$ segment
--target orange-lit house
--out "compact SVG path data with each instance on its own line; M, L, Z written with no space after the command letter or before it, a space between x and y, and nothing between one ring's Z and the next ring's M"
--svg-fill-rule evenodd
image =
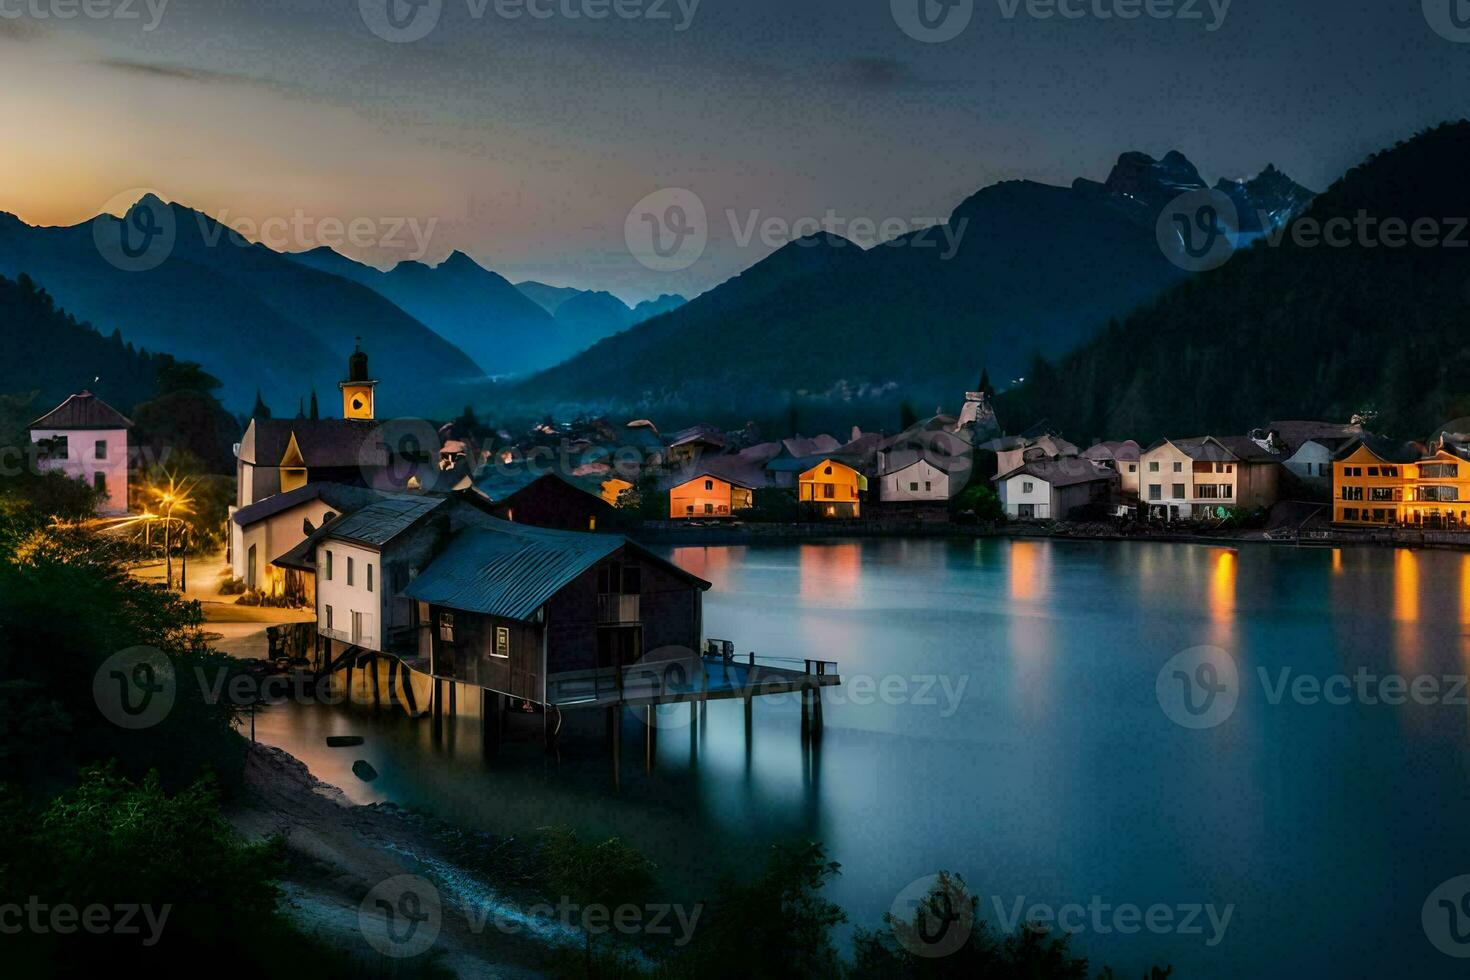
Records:
M729 475L721 475L706 468L691 477L681 474L673 478L669 490L671 519L729 518L737 511L753 507L753 485Z
M1333 463L1333 523L1350 525L1404 525L1437 528L1462 528L1470 526L1470 453L1463 442L1443 433L1427 446L1414 443L1399 443L1366 434L1346 446Z
M850 519L860 517L862 493L868 489L867 479L853 467L830 458L826 458L800 474L798 481L799 501L810 508L814 516L821 519Z

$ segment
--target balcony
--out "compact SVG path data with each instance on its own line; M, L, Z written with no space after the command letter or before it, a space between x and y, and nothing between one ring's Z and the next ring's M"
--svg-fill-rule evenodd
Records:
M598 599L598 624L603 625L612 625L635 624L641 622L640 596L636 594L599 594Z

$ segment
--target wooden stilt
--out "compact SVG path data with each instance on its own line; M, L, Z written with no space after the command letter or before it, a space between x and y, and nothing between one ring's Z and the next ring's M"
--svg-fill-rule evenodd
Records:
M815 688L812 692L813 714L812 723L813 735L821 735L823 728L823 708L821 688Z
M438 678L431 678L431 703L433 736L437 739L442 732L443 714L443 681Z
M370 662L371 682L372 694L374 707L379 707L381 703L381 695L379 677L379 670L380 662L378 658L374 657Z
M452 679L446 682L448 689L448 715L452 718L457 715L457 695L458 683Z
M612 752L612 764L615 789L620 789L621 763L621 708L617 705L607 708L607 714Z
M390 657L388 661L388 671L387 688L388 702L390 706L395 706L399 703L396 691L398 686L399 670L398 672L399 663L397 659Z
M353 700L353 670L356 659L356 655L351 655L346 658L346 667L344 681L346 697L346 703L350 705Z
M493 756L498 754L501 744L501 720L503 703L500 693L481 689L482 738L482 745L486 755Z

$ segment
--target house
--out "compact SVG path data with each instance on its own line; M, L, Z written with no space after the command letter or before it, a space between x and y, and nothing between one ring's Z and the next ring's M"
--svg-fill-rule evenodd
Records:
M813 516L820 519L854 519L860 517L862 493L868 490L868 480L857 469L830 457L825 457L798 475L798 500L807 507Z
M1139 494L1140 481L1139 477L1141 454L1141 446L1133 440L1126 441L1100 442L1081 453L1081 457L1113 469L1120 475L1120 489L1123 494L1135 497Z
M1079 448L1051 431L1043 431L1038 434L992 440L989 446L996 454L997 475L1008 474L1028 462L1052 459L1075 457L1079 455Z
M1349 525L1401 525L1434 528L1462 529L1470 522L1470 448L1465 437L1443 432L1428 444L1401 443L1364 433L1343 448L1333 465L1333 523Z
M660 487L669 493L669 519L729 518L739 511L754 506L754 490L765 484L762 473L751 463L738 456L721 456L706 459L666 478Z
M413 604L433 677L458 681L531 702L552 703L549 692L561 679L608 674L615 682L623 677L620 668L648 659L693 658L699 648L702 629L702 596L711 585L620 536L556 531L488 519L459 532L405 588L402 596Z
M315 481L402 490L415 468L401 468L402 478L396 479L389 469L389 442L381 428L375 424L374 397L376 382L368 378L368 356L358 348L349 358L348 378L340 383L343 401L342 419L251 419L237 451L237 507L245 507L278 493L290 492ZM423 468L437 472L436 463Z
M724 450L726 440L723 433L714 427L706 425L698 425L673 434L669 437L666 458L667 464L672 467L687 465L704 456L718 454Z
M508 473L495 467L479 476L473 490L491 504L490 512L506 521L562 530L594 531L607 527L616 510L605 498L604 481L599 478L584 479L566 476L556 471L537 473L534 467L524 467Z
M947 502L964 488L972 477L973 450L970 444L952 425L953 420L945 416L935 416L880 444L877 454L877 472L881 500L885 502Z
M1236 508L1269 508L1277 502L1281 462L1287 457L1283 447L1268 440L1258 441L1246 436L1207 436L1184 439L1163 439L1141 455L1140 498L1152 516L1168 519L1206 519L1222 516L1226 510Z
M426 567L449 530L450 498L400 495L382 500L326 524L308 539L314 568L318 631L324 637L369 651L413 650L417 643L413 606L402 594L410 581ZM293 562L297 556L290 554L282 561Z
M1287 472L1310 487L1327 488L1331 483L1334 459L1339 452L1355 439L1364 434L1363 426L1356 424L1339 424L1311 421L1273 421L1266 428L1265 433L1275 433L1289 455L1281 463Z
M230 516L232 574L250 589L275 596L290 595L304 601L311 601L312 589L273 562L299 545L318 529L337 517L357 510L381 499L379 494L366 488L321 482L274 495L245 507L234 509Z
M29 425L29 439L37 448L37 465L41 472L60 472L71 478L81 480L105 496L97 508L100 514L110 516L125 514L129 510L128 481L129 456L128 435L132 422L89 391L84 390L69 397L55 408Z
M1068 520L1076 509L1091 504L1108 502L1120 478L1115 470L1094 461L1075 456L1034 460L995 477L1001 504L1007 516L1018 520Z

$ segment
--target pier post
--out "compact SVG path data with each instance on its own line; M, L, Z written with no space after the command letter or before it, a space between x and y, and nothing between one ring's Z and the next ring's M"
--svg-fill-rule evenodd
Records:
M344 682L345 686L346 702L350 706L353 702L353 670L357 656L353 654L347 657L346 662L345 678Z
M437 739L442 732L443 712L443 691L442 687L443 681L437 677L433 677L431 691L432 727L433 735Z
M503 705L501 694L481 688L482 741L482 748L487 756L497 755L501 745L501 721Z
M800 721L801 732L804 739L810 735L811 729L811 719L810 692L808 688L803 687L800 692L800 702L801 710L800 714L801 722Z
M621 759L621 708L617 704L607 709L607 719L610 730L610 735L614 784L615 790L620 789Z
M812 720L812 727L814 735L820 736L823 730L823 713L822 690L819 686L812 690L813 715Z
M658 725L657 704L648 704L645 709L646 714L645 718L646 722L644 735L645 747L645 766L647 771L652 772L656 755L657 723Z
M373 697L373 704L375 708L380 707L381 701L381 695L379 679L379 660L375 656L370 662L372 695Z
M457 691L458 683L453 680L447 681L449 695L448 700L448 715L452 718L457 715Z
M389 706L396 706L399 702L397 690L398 686L398 659L395 657L388 660L388 669L387 690Z

